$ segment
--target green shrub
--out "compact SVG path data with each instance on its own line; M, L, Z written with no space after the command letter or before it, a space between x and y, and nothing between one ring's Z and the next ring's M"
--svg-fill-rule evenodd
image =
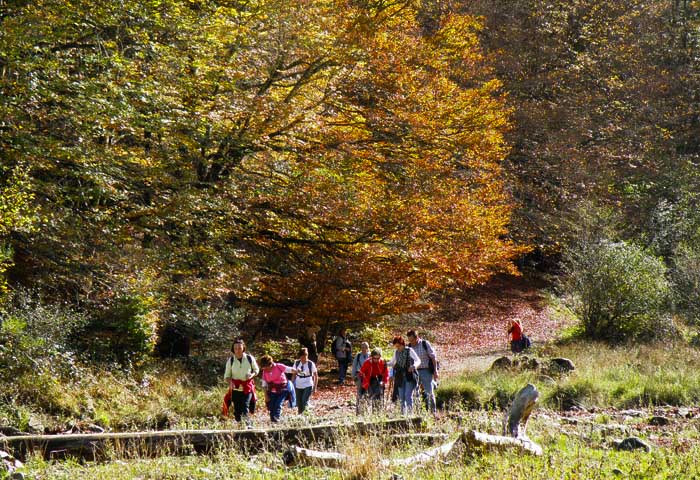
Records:
M627 242L613 242L604 240L582 241L565 252L563 261L566 276L560 285L565 293L571 300L572 308L582 321L585 334L591 338L617 341L637 337L655 337L668 332L671 324L665 315L670 292L664 263L638 246Z
M111 362L116 361L122 364L140 361L153 352L156 340L157 320L157 314L150 299L139 295L125 295L115 299L109 307L96 315L79 336L83 339L85 350L92 360Z
M674 252L673 265L671 272L671 277L673 284L673 294L674 302L680 313L684 315L686 319L692 323L696 324L700 324L700 246L685 244L680 244Z
M481 386L469 380L461 380L447 383L444 381L436 391L436 403L441 408L451 405L458 404L470 408L477 408L481 406L481 398L483 394L483 390Z

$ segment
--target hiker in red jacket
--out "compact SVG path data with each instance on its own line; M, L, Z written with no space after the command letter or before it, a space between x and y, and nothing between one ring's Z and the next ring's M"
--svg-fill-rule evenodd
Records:
M384 388L387 383L389 378L388 373L388 369L384 361L381 357L381 350L376 348L371 351L370 357L365 361L360 370L360 376L362 380L363 396L372 402L372 406L373 410L379 410L384 396Z

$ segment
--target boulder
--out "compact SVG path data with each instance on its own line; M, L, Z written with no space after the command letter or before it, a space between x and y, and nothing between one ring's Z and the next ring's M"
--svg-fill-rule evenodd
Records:
M491 367L491 369L507 369L512 368L513 364L512 360L508 357L506 356L502 356L494 361Z
M634 436L626 438L615 445L616 450L626 451L643 450L647 452L651 452L651 446L639 438Z
M560 357L558 358L551 358L549 365L549 371L557 373L567 373L576 369L575 364L569 359Z
M653 416L648 420L649 425L658 426L665 426L669 425L672 421L668 418L663 416Z

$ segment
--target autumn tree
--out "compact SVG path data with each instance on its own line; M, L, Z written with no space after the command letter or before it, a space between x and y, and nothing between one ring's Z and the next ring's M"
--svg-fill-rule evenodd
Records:
M577 0L572 2L520 0L508 3L482 0L477 2L459 2L459 10L483 16L485 27L479 35L486 51L494 54L496 75L503 81L514 109L513 128L508 138L514 147L504 164L513 181L514 197L521 203L513 218L516 236L541 246L543 251L555 253L571 234L564 220L586 199L597 200L626 212L628 236L642 236L659 201L675 201L679 194L676 187L683 184L698 185L690 173L697 161L697 145L698 111L697 56L691 53L698 46L697 25L700 7L693 1L643 0L623 3L594 0Z
M427 292L434 289L461 288L483 282L496 272L514 270L510 261L520 250L506 235L511 208L500 164L507 151L503 136L509 125L501 84L493 78L476 36L481 26L472 16L455 14L436 16L428 29L425 16L414 2L284 2L276 0L226 4L178 1L103 3L86 0L79 2L44 1L21 5L1 19L5 33L0 50L5 127L2 149L29 163L42 216L37 232L13 239L21 249L14 272L17 279L99 304L139 294L165 318L178 318L182 312L217 300L267 322L327 326L336 321L361 321L420 308Z

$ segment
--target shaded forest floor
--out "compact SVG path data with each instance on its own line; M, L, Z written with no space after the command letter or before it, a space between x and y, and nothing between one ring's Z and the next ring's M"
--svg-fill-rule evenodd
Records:
M543 294L544 283L539 280L523 277L499 276L484 286L459 295L447 297L438 302L435 309L421 323L413 326L436 347L441 364L443 377L456 374L466 369L475 370L485 370L496 357L510 353L506 331L508 319L517 318L522 322L526 334L537 344L553 338L564 326L561 320L549 317ZM354 412L355 387L349 378L344 386L337 385L337 365L330 355L326 354L319 359L320 380L319 387L312 400L314 414L319 415L340 410ZM385 358L392 354L392 350L382 346ZM405 328L393 332L405 336Z

